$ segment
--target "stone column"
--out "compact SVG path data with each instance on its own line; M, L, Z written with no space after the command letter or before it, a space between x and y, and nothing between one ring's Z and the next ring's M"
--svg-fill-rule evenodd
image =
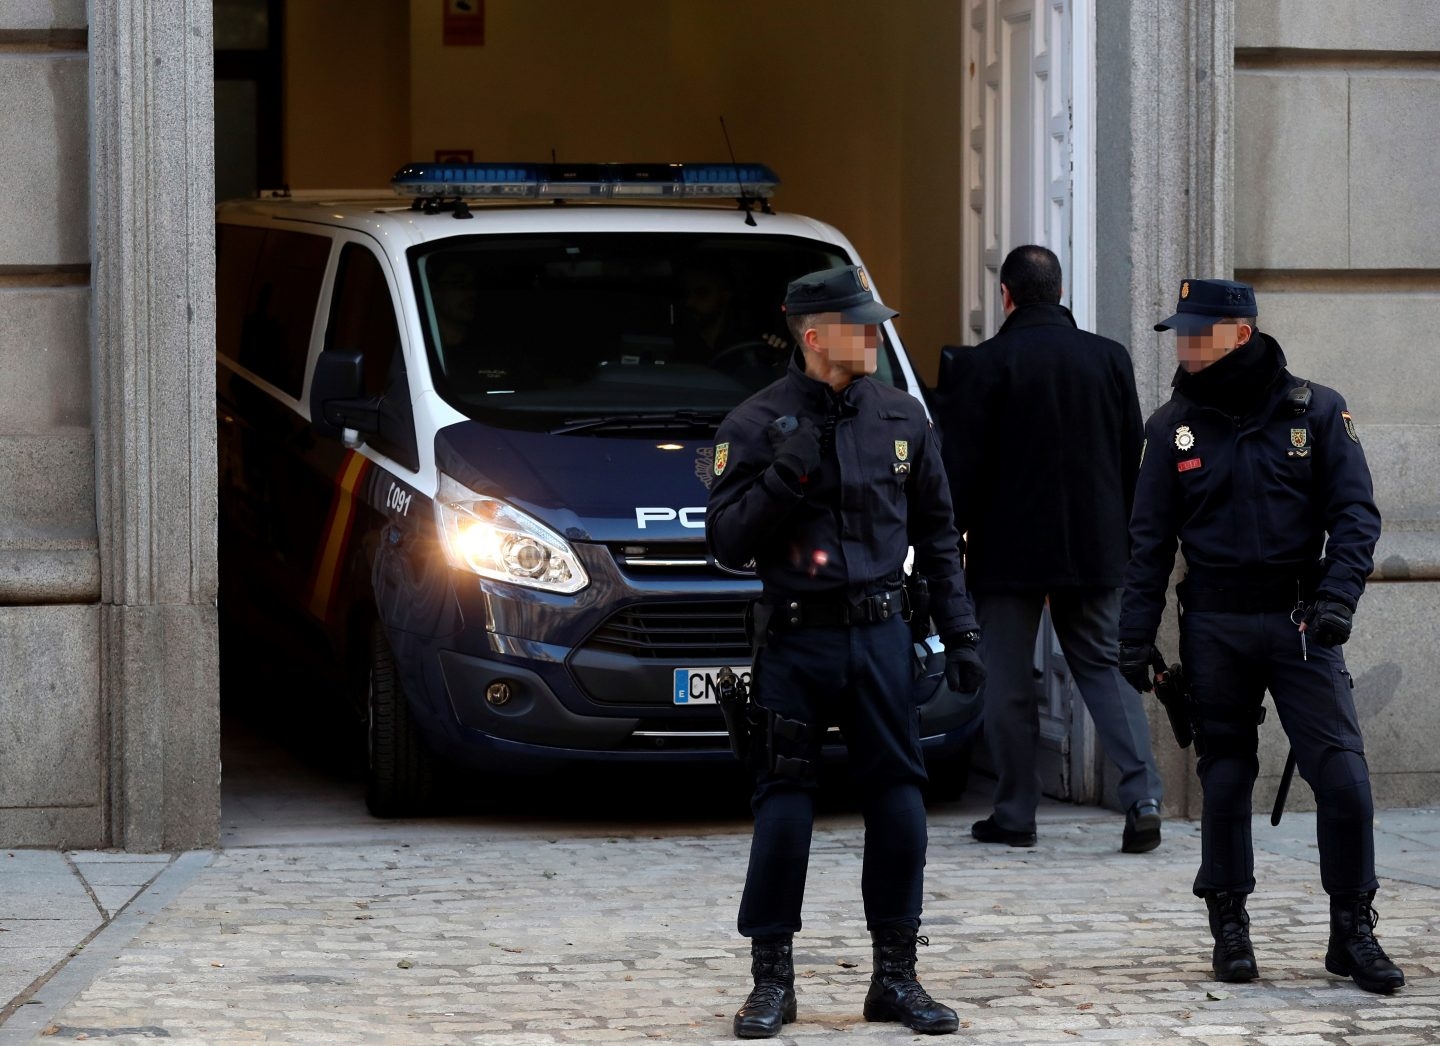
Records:
M1173 346L1152 330L1154 322L1173 311L1180 282L1186 277L1228 278L1233 268L1232 136L1234 0L1196 0L1182 5L1169 0L1098 1L1096 5L1097 122L1097 331L1128 345L1133 358L1142 410L1147 415L1168 398L1175 365ZM1190 753L1177 750L1157 703L1147 697L1155 752L1165 781L1168 813L1198 817L1200 796ZM1160 645L1173 658L1179 649L1172 608L1161 630Z
M101 592L101 690L108 740L110 838L113 845L140 851L212 846L219 840L219 723L216 594L212 10L206 0L91 0L90 30L94 399Z

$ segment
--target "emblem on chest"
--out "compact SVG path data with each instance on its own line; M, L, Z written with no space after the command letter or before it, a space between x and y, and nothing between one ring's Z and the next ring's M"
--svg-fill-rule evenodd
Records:
M1176 428L1174 439L1174 445L1177 450L1184 451L1190 451L1196 448L1196 436L1188 425L1181 425Z
M898 475L904 475L909 473L910 467L908 460L908 440L894 440L894 452L897 460L892 463L893 472Z

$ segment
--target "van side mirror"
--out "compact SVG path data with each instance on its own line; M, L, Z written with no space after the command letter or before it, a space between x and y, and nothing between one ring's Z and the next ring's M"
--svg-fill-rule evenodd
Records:
M360 352L322 351L317 360L311 383L310 398L312 428L320 434L342 439L349 446L357 445L361 436L379 433L381 396L363 397L364 381L363 357Z

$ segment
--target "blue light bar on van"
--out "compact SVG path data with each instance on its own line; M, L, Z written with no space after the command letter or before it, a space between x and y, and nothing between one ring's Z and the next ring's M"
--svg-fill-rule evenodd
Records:
M754 197L769 198L780 181L774 172L763 164L708 163L704 164L581 164L413 163L398 170L391 183L399 194L416 197L518 198L653 198Z

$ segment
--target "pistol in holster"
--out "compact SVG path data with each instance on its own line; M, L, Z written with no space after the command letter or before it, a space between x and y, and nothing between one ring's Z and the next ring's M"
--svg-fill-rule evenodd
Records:
M717 701L725 723L732 753L742 762L749 762L762 727L762 718L752 696L761 648L765 647L769 621L774 609L762 601L754 601L747 607L744 620L747 637L752 649L751 681L748 685L729 668L722 668L717 675L719 690Z
M1167 665L1156 649L1152 654L1153 686L1155 695L1166 712L1171 729L1180 748L1185 749L1195 740L1194 719L1188 687L1181 665L1177 663Z
M731 751L739 761L746 762L750 755L752 732L750 720L751 703L748 685L727 666L721 669L716 677L719 687L717 701L725 723Z
M767 772L800 780L813 779L818 767L818 732L811 724L787 718L762 707L756 701L754 692L760 669L760 653L766 643L773 606L758 600L746 612L746 629L752 645L752 669L749 685L726 666L717 673L718 701L725 723L732 753L755 772Z

